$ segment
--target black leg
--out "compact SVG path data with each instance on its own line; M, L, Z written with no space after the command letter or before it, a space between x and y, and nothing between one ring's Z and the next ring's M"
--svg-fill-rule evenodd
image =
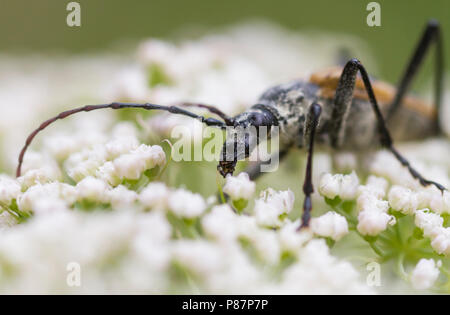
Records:
M415 51L410 60L398 85L398 89L392 104L390 104L386 118L388 122L400 106L401 106L403 98L407 92L416 74L418 69L422 64L428 50L434 42L436 45L435 68L435 83L434 100L437 111L439 114L440 105L442 100L443 78L444 61L443 48L443 42L439 22L432 20L428 22L420 40L417 45ZM437 125L439 125L438 120L437 121Z
M306 131L305 135L309 141L309 142L306 171L303 189L305 196L303 208L302 223L299 229L309 226L310 218L310 214L312 207L311 195L314 191L312 180L312 161L314 149L314 141L316 130L318 124L322 109L320 105L314 102L310 107L306 122L305 131Z
M397 151L393 144L393 142L385 123L384 119L377 102L372 88L368 74L362 64L356 59L352 59L345 66L336 91L335 102L335 107L332 116L332 120L337 122L332 126L340 129L332 129L330 134L343 135L343 130L345 127L345 116L351 105L351 96L353 93L355 83L355 79L358 71L360 72L366 90L368 94L370 103L377 119L377 127L381 145L393 153L403 166L407 167L411 175L420 182L424 186L433 185L442 191L446 188L435 182L426 179L412 167L408 161ZM336 149L342 141L342 138L338 138L332 144ZM346 108L336 108L344 106Z
M159 110L182 115L197 119L209 126L215 126L225 128L227 124L222 121L212 118L206 118L176 106L166 106L147 103L143 104L129 103L119 103L115 102L110 104L88 105L62 112L56 116L49 119L44 122L27 137L26 142L21 151L18 160L18 166L16 172L17 177L21 176L21 168L23 161L24 154L34 138L38 133L46 128L55 121L62 119L77 113L109 108L114 110L128 108L135 108L149 110Z

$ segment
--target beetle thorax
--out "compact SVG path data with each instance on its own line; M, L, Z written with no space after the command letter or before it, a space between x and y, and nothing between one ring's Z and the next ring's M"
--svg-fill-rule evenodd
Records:
M276 109L279 122L280 132L280 145L294 145L303 146L303 130L308 108L316 99L316 95L317 89L313 86L302 81L294 81L289 83L276 86L269 89L259 98L259 103Z

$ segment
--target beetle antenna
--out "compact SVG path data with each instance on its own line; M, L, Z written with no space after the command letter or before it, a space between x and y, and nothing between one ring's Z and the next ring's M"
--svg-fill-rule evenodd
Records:
M214 118L206 118L176 106L167 106L148 103L143 104L131 103L121 103L115 102L110 104L88 105L65 111L45 121L27 137L25 144L21 150L18 160L18 165L16 171L16 177L21 177L21 169L23 162L24 156L29 146L37 134L49 126L49 125L58 120L63 119L74 114L82 112L89 112L95 110L108 108L116 110L116 109L133 108L139 108L147 110L160 110L182 115L197 119L209 126L214 126L224 128L228 125L224 122ZM220 111L214 108L219 116L225 120L223 117L228 117ZM210 109L214 107L203 107Z
M199 103L185 102L181 102L183 103L178 103L175 105L184 106L195 107L207 109L210 112L222 118L227 126L233 126L234 124L234 119L223 112L217 108L213 106Z

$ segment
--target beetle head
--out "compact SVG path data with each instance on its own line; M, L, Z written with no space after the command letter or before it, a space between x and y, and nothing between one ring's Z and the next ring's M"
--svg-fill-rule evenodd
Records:
M245 159L249 156L259 143L263 131L266 137L270 134L270 126L278 125L278 121L272 112L260 106L256 105L249 110L233 118L234 126L227 127L227 133L226 140L223 146L219 163L217 169L224 178L229 174L233 174L237 161Z

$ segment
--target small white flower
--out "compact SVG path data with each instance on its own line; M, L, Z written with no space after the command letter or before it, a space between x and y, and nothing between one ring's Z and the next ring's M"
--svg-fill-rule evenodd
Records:
M121 180L118 175L115 168L114 164L110 161L108 161L98 168L98 169L95 173L96 177L100 179L101 179L107 183L112 186L116 186L120 184Z
M362 185L358 187L358 196L359 196L366 193L373 195L377 198L380 199L384 198L386 196L386 192L388 185L388 183L386 179L372 175L370 175L367 180L366 185Z
M330 211L325 214L319 217L313 218L311 221L311 228L314 233L320 236L329 237L336 241L337 241L347 234L348 234L348 224L346 219L341 215L333 211Z
M69 205L73 204L77 199L78 197L78 193L76 187L73 186L68 184L63 183L59 183L58 187L59 191L59 195L61 199L65 201Z
M224 192L229 195L232 200L236 200L243 199L247 200L251 198L255 191L255 183L250 180L247 173L242 172L238 176L234 176L228 175L226 178L226 182L223 188Z
M415 212L415 222L416 226L422 229L425 237L434 237L437 233L437 229L443 226L444 219L438 214L433 213L426 209L422 209L424 210L419 210Z
M202 196L198 194L196 194L184 189L177 189L176 191L171 193L168 202L168 207L172 210L174 214L184 218L193 218L198 216L202 214L206 208L206 203Z
M150 146L143 144L142 144L137 148L131 152L137 154L142 157L145 162L145 165L146 169L154 168L156 166L162 166L165 164L166 160L165 154L161 146L157 145Z
M87 176L76 185L77 192L79 200L86 200L98 202L106 202L108 198L108 188L107 184L103 181L99 179L95 178L91 176Z
M113 164L118 176L122 179L124 178L127 179L135 180L139 179L142 173L146 169L145 162L139 155L135 154L124 154L114 160Z
M439 269L441 262L436 263L433 259L421 259L416 266L413 271L411 277L411 282L414 288L419 290L423 290L431 288L433 286L439 275Z
M334 199L337 196L344 200L349 200L354 199L357 193L359 183L359 179L354 171L348 175L337 174L333 175L328 173L323 174L320 179L319 187L319 191L321 195L326 197L330 199Z
M359 184L359 179L354 171L352 171L352 173L348 175L344 175L342 178L341 186L340 191L340 195L341 199L346 200L350 200L355 198L357 193L357 189Z
M251 239L252 243L255 247L259 255L262 259L270 264L276 264L280 261L281 248L276 234L274 231L266 230L259 230L258 233L254 234Z
M388 201L383 200L379 199L376 195L371 192L365 192L367 193L362 193L357 199L357 206L358 210L362 211L367 210L373 210L381 213L387 213L389 209L389 205Z
M259 225L266 226L281 226L283 220L280 216L288 214L292 210L295 198L293 193L291 190L283 191L278 192L270 188L269 188L261 193L261 197L255 201L255 205L254 209L256 220Z
M120 185L109 191L108 192L108 198L113 208L119 208L126 207L131 205L137 200L138 196L136 192L128 189L124 186Z
M313 234L310 229L304 229L298 232L298 228L300 225L300 220L286 223L279 231L279 239L282 249L290 251L297 254L302 246L306 243L313 238Z
M254 216L241 215L237 217L237 221L236 226L238 231L239 237L250 238L252 238L255 234L259 232L259 227L256 222L256 220Z
M388 197L389 198L389 202L392 208L404 214L413 214L419 205L419 201L416 193L407 188L400 186L395 185L390 189Z
M321 195L330 199L334 199L340 192L340 177L337 175L333 175L329 173L325 173L321 176L319 186L319 191Z
M416 226L423 230L424 236L431 239L431 246L437 253L446 255L450 255L450 227L443 227L444 219L438 214L431 212L427 209L415 211L415 222Z
M165 156L164 152L160 146L148 146L143 144L137 148L129 153L121 155L113 161L114 166L117 173L120 178L124 178L128 179L135 180L139 179L142 173L148 169L154 168L156 165L160 166L164 165L165 161Z
M11 205L10 204L13 199L17 199L17 198L21 192L21 187L18 181L9 177L5 175L1 175L0 178L0 203L7 205Z
M168 200L170 195L170 189L163 183L155 182L151 182L153 183L148 184L146 188L142 190L139 196L139 201L146 207L152 209L163 209L167 207Z
M206 276L209 274L216 272L221 269L224 259L218 247L214 244L210 242L202 240L180 240L173 243L173 259L196 274L202 276Z
M395 218L392 216L384 212L380 212L375 210L367 210L361 211L358 215L358 221L357 230L363 235L367 235L374 236L385 230L386 230L388 224L391 225L395 224Z
M435 251L439 254L443 254L449 257L450 253L450 227L441 227L436 229L435 231L435 235L432 239L431 245Z
M226 204L213 207L210 213L206 214L202 219L202 225L203 229L207 235L212 237L218 240L223 241L235 240L238 235L238 229L236 215L232 210L229 205Z
M112 140L105 145L108 159L112 159L116 158L119 156L123 154L128 153L133 150L137 148L139 144L138 140L134 137L129 136L127 137L122 137L124 136Z
M440 191L434 191L429 193L429 207L434 211L440 214L441 214L445 213L450 214L450 192L445 190L442 194Z

